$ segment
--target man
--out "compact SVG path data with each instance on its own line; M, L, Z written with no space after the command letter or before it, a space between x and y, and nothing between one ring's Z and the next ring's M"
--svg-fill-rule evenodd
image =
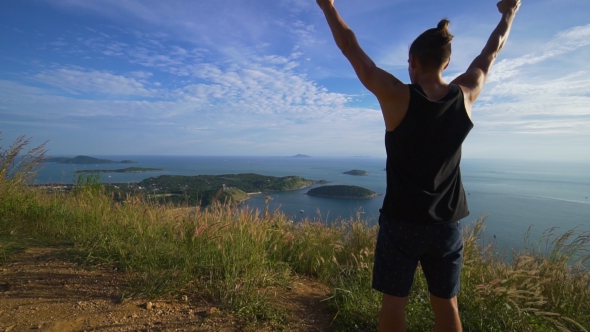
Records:
M435 316L434 331L462 331L457 301L463 249L459 220L469 214L460 174L461 145L472 127L471 110L484 85L491 67L507 40L515 16L520 6L520 0L503 0L496 5L502 17L483 50L464 73L448 84L443 81L442 74L450 62L452 36L448 30L449 20L442 20L436 28L427 30L414 41L409 50L409 74L412 84L406 85L390 74L376 66L359 45L353 32L340 17L334 6L334 0L316 0L323 11L337 45L352 65L362 84L376 96L382 109L386 130L385 140L387 155L387 190L379 221L380 226L375 253L375 263L373 273L373 288L383 293L379 322L379 331L405 331L406 325L404 311L417 264L420 263L428 284L430 300Z

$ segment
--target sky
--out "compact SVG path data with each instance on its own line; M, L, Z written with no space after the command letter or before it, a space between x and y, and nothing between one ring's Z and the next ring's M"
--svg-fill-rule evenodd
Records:
M313 156L385 156L383 119L376 98L361 85L352 69L334 43L324 17L313 0L1 0L0 7L0 145L5 147L21 135L32 137L34 146L48 140L49 155L248 155L287 156L301 153ZM474 106L472 118L475 126L463 146L463 158L590 161L590 0L524 0L508 42L497 61L482 94ZM465 71L501 18L494 1L382 0L335 0L337 10L357 35L360 44L377 65L408 84L407 62L409 45L422 31L434 27L442 17L450 18L454 38L451 65L443 74L448 81Z

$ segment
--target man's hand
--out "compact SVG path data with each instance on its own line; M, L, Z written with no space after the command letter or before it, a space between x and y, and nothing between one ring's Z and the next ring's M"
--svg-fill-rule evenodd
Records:
M520 6L522 0L503 0L497 3L498 10L503 14L498 25L492 33L480 55L475 58L465 73L459 76L452 82L461 86L464 90L466 101L466 107L469 115L471 107L479 95L484 85L489 72L498 55L504 46L507 40L511 30L513 21Z
M521 4L521 0L503 0L499 2L498 2L497 6L500 13L505 14L512 13L514 14L518 11ZM318 0L319 4L320 0Z
M326 8L324 7L328 5L332 5L334 4L334 0L316 0L316 1L320 8Z

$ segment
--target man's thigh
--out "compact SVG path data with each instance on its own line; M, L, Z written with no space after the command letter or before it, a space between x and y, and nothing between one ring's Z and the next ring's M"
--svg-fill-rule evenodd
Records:
M463 246L461 230L458 222L456 223L437 225L431 229L433 239L428 249L420 258L420 263L428 284L430 293L442 299L450 299L457 295L460 287L460 277L462 265L463 253Z
M380 225L375 252L375 261L373 269L373 276L372 287L382 293L398 297L407 297L413 282L415 272L420 256L425 250L424 246L425 242L415 226L410 224L397 223L382 215L379 222Z

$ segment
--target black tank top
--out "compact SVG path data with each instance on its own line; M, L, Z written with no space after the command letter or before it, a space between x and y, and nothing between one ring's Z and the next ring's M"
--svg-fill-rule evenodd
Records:
M469 213L460 173L461 145L473 126L465 108L462 89L457 85L450 85L449 93L440 101L430 101L420 86L413 83L410 87L410 102L406 115L398 127L384 136L387 155L387 189L382 208L380 212L400 222L429 224L454 222L466 217Z

